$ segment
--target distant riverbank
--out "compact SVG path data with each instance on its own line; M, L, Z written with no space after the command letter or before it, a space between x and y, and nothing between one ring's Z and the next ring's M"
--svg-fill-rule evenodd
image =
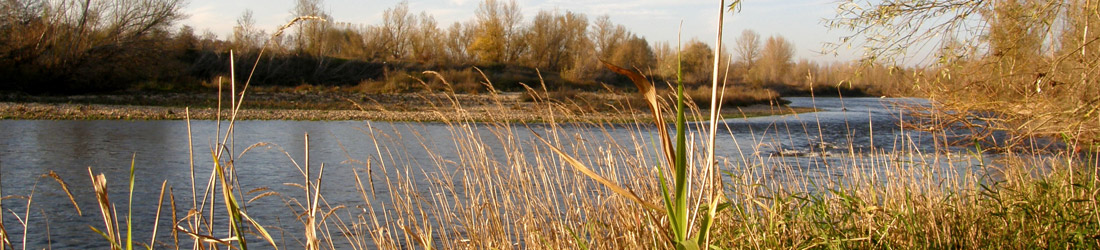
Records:
M522 102L516 93L494 96L486 95L439 96L414 96L388 95L363 97L314 95L304 98L289 99L284 96L260 93L246 98L244 107L235 115L238 120L362 120L436 122L465 120L484 121L545 122L552 120L559 122L629 122L650 120L648 111L582 110L563 108L553 114L546 112L546 106L530 102ZM204 120L227 119L231 114L228 101L224 101L220 115L217 108L216 95L105 95L99 96L55 97L8 97L0 103L0 119L75 120L180 120L185 119ZM724 117L748 117L787 114L812 111L812 109L792 109L786 106L753 105L744 107L726 107ZM459 106L450 101L455 100Z
M433 122L452 121L467 119L478 121L546 122L549 116L527 110L499 108L478 107L457 112L452 109L436 111L330 110L264 109L243 109L237 115L238 120L360 120ZM0 119L47 120L180 120L188 118L198 120L226 119L232 114L224 109L220 115L212 108L191 108L94 104L65 104L0 102ZM556 119L560 122L590 121L595 122L618 122L647 121L646 113L625 114L603 112L584 114L560 114ZM782 109L778 107L772 108L765 106L753 106L744 108L747 117L789 114L793 112L804 112L809 110L800 110ZM737 117L741 115L727 113L726 117Z

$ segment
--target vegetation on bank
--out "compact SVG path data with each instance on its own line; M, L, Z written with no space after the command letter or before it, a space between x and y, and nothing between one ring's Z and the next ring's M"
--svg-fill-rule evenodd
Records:
M130 90L182 92L209 90L229 78L230 50L236 53L236 66L238 81L251 77L255 86L294 86L339 87L367 93L406 93L445 89L437 79L422 72L435 70L451 81L453 90L459 93L482 93L482 75L492 80L495 89L503 91L524 91L524 85L545 84L550 91L600 91L610 88L622 92L633 92L630 81L600 67L599 60L642 70L664 88L673 80L677 52L669 42L651 42L612 22L607 16L591 18L576 12L543 10L533 17L522 17L515 2L491 0L481 3L472 20L439 25L431 15L414 11L404 2L386 10L381 24L351 24L332 19L325 11L326 7L320 0L299 1L291 13L325 19L280 31L286 35L269 36L277 32L258 28L250 11L244 11L229 37L175 25L184 16L182 0L116 1L60 1L20 0L4 5L0 27L0 91L60 95L112 92ZM747 29L739 40L737 53L722 53L720 61L734 63L720 74L732 85L755 95L730 96L730 104L774 102L778 96L807 95L812 88L819 95L908 95L903 72L887 65L864 68L858 63L819 64L794 58L794 46L781 36L764 37ZM700 88L710 78L713 46L693 39L683 46L684 80L691 90ZM257 58L262 47L265 57Z
M1071 138L1077 150L1095 150L1100 144L1100 96L1100 48L1100 32L1094 32L1100 22L1100 13L1097 2L1085 0L1036 1L1031 0L991 1L941 0L925 2L902 0L891 0L879 4L846 2L839 4L837 17L829 22L832 28L851 31L851 36L835 46L859 46L865 51L864 60L874 62L893 61L899 56L919 48L932 48L933 52L926 56L934 62L914 78L912 84L946 109L926 111L947 114L944 119L931 120L925 127L940 128L968 128L979 135L976 139L995 144L1026 144L1032 137ZM994 132L1007 132L1007 137L997 138Z

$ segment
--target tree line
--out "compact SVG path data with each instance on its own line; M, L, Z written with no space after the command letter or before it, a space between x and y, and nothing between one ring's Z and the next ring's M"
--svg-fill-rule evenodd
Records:
M238 54L238 69L251 65L262 47L267 56L260 59L257 75L264 76L257 84L296 85L354 85L366 82L391 82L424 70L459 71L477 66L500 78L504 89L520 89L515 82L538 83L536 74L545 74L551 88L577 88L600 89L601 84L629 87L629 82L604 69L598 60L641 70L658 80L675 79L677 60L682 61L684 82L694 86L709 81L714 56L712 46L693 38L680 46L664 42L650 42L604 15L593 18L572 11L542 10L529 19L524 17L515 1L483 0L469 20L440 25L430 13L412 11L406 1L385 10L380 24L343 23L327 14L323 0L297 0L292 15L317 17L326 21L303 21L278 37L257 26L251 10L245 10L239 17L231 35L223 39L208 31L199 34L190 26L176 28L175 23L183 17L181 0L123 0L85 1L4 0L0 28L0 67L3 89L30 92L74 92L103 91L162 86L191 86L226 74L230 49ZM902 94L904 80L894 74L898 67L876 66L870 71L856 63L838 63L823 65L806 60L795 60L794 44L780 35L766 37L746 29L720 60L732 65L720 75L734 84L786 93L804 93L816 84L819 89L837 89L841 81L859 92Z

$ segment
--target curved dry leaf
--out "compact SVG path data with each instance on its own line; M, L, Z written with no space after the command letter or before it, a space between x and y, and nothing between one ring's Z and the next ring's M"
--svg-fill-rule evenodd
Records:
M663 208L647 202L643 200L631 191L616 184L602 177L587 167L582 163L551 144L539 135L537 133L533 133L536 137L545 144L571 166L576 170L582 173L618 194L623 196L635 202L655 211L664 212Z
M645 76L637 72L617 66L602 60L600 60L607 68L616 73L626 76L631 79L646 100L652 112L658 131L664 151L669 169L673 165L675 157L675 151L668 131L667 124L661 114L661 110L654 87Z
M74 207L78 211L78 216L82 216L82 212L79 206L75 200L73 195L70 190L68 185L54 170L49 170L48 174L44 175L53 179L60 184L63 190L70 200Z

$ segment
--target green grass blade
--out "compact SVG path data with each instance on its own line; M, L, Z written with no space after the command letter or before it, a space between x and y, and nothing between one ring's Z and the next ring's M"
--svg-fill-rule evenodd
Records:
M681 250L696 250L700 249L700 246L695 242L698 241L694 238L690 238L692 239L686 239L682 241L676 243L676 249Z
M718 211L716 201L717 203L717 198L713 198L710 204L704 208L708 211L703 216L700 226L699 234L696 238L697 246L704 247L708 245L708 239L710 231L714 223L714 218Z
M132 214L133 194L135 179L135 170L136 152L132 156L131 164L129 174L129 191L128 208L126 221L127 225L127 229L126 250L133 250L132 229Z
M102 231L94 227L89 225L89 228L93 231L97 233L109 242L111 243L112 247L112 249L121 249L121 248L112 238Z
M676 122L676 134L674 162L674 186L675 202L673 208L670 212L671 217L675 217L676 224L672 224L676 242L683 241L687 236L688 231L687 226L687 192L686 141L686 121L685 116L684 89L682 75L682 62L680 53L678 51L677 59Z
M245 212L241 212L242 217L253 226L268 243L271 244L274 249L277 250L279 249L275 242L273 238L267 230L256 221L249 216Z
M570 228L566 227L565 229L567 230L577 243L577 248L581 249L582 250L587 250L589 249L585 240L581 239L581 238L575 231Z
M241 213L238 204L231 190L232 186L228 182L224 173L218 157L214 154L213 158L215 166L215 170L218 179L222 187L222 193L226 208L229 215L231 226L232 235L238 238L238 246L243 250L248 250L246 239L243 234L241 227L241 220L242 222Z
M673 205L672 201L670 197L667 183L666 178L664 175L664 171L658 169L658 173L659 183L661 193L664 203L666 211L673 211ZM669 215L670 225L677 225L676 217L670 216Z

